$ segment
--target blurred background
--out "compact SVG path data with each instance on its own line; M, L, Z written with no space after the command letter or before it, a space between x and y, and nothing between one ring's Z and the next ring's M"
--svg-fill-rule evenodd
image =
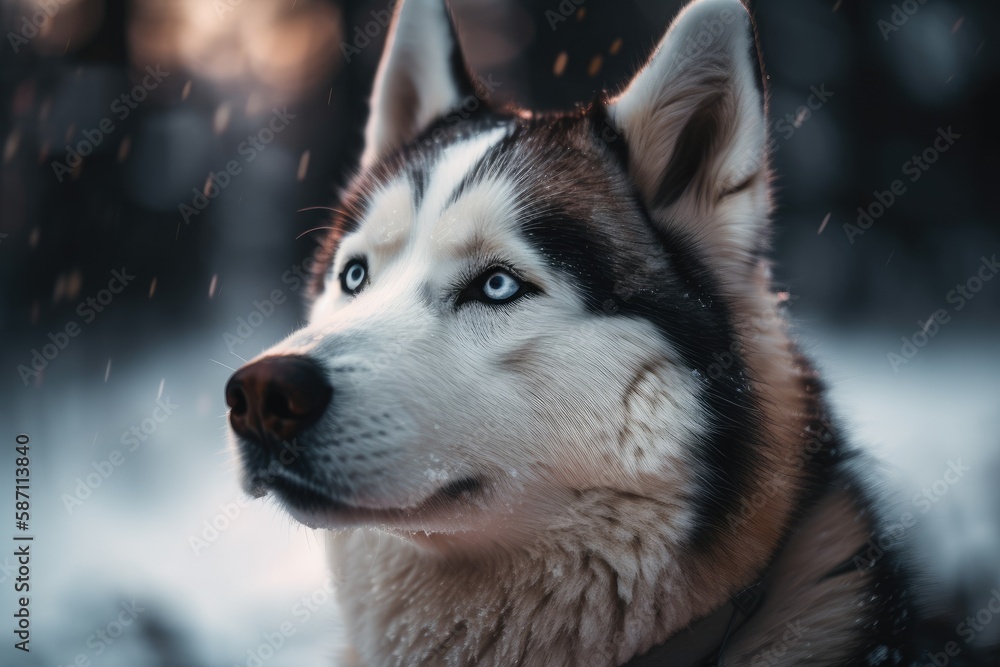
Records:
M302 318L303 277L324 225L359 154L368 95L386 31L388 0L0 0L0 425L0 498L14 498L15 435L30 436L31 516L29 529L0 528L0 608L9 625L15 608L13 534L32 534L31 653L16 651L6 626L0 656L3 665L184 665L327 665L341 640L319 538L266 501L249 502L242 496L225 442L224 384L232 370L295 328ZM890 523L909 512L922 520L911 532L928 572L947 580L947 594L934 605L940 646L954 639L966 654L1000 640L1000 623L985 623L968 638L960 624L1000 595L1000 414L998 326L1000 230L993 194L996 169L997 3L961 1L762 0L753 4L769 79L776 196L774 255L778 287L787 293L802 345L823 366L839 412L857 440L882 460L901 502ZM682 3L670 0L452 0L466 58L499 104L513 102L541 109L566 109L624 84L654 46Z

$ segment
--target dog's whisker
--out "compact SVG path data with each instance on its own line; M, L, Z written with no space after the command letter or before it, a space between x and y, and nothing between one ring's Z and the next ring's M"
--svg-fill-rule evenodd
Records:
M234 372L236 372L237 369L231 367L219 361L210 358L209 361L211 361L217 364Z
M305 231L296 236L296 240L300 239L304 236L317 231L330 230L335 230L336 228L332 226L320 226Z

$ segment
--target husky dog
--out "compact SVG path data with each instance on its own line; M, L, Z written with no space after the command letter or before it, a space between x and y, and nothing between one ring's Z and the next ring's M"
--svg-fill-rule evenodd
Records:
M846 446L828 416L820 380L790 339L767 261L770 209L766 99L752 19L739 0L695 0L679 15L650 59L623 91L567 115L490 108L468 74L444 0L407 0L395 14L375 83L362 160L322 253L307 325L238 371L225 389L247 491L275 495L297 521L327 531L349 643L343 665L901 665L914 661L905 575L873 511L877 504L859 469L865 460Z

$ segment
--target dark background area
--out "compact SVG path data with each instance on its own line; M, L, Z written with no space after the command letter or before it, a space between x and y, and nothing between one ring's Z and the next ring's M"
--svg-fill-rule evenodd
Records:
M93 16L61 27L58 13L48 34L0 50L0 128L3 138L0 268L4 333L45 330L59 324L67 297L103 283L111 265L141 266L140 287L125 295L135 342L187 325L190 319L212 316L208 290L213 274L227 288L268 266L279 271L310 252L317 236L296 240L297 235L328 220L326 211L295 212L309 206L331 206L358 154L368 95L384 31L346 62L337 42L364 44L357 34L387 3L238 2L170 3L117 1L71 3L65 10ZM778 209L775 214L777 274L802 309L840 325L906 327L936 309L947 291L1000 245L1000 233L989 193L996 166L992 98L998 83L998 65L988 36L1000 10L989 2L928 2L891 33L878 23L893 20L892 2L772 1L754 4L769 79ZM566 19L558 2L468 1L454 3L466 56L478 74L497 83L493 100L555 110L588 101L602 88L619 89L656 43L681 2L584 2ZM298 117L267 149L287 157L287 171L242 176L187 225L177 208L231 157L272 106L287 106ZM109 115L116 126L77 171L58 180L51 165ZM171 74L122 123L113 116L110 102L141 80L146 65L159 65ZM898 178L908 189L852 246L843 228ZM902 164L931 146L939 128L951 127L962 138L912 184ZM308 42L279 65L253 69L243 51L260 49L267 27L281 34L269 48ZM969 313L969 320L994 321L1000 290L989 290ZM16 32L32 3L4 2L5 25ZM820 109L800 115L814 88L832 93ZM295 179L299 157L309 150L309 168L300 182ZM221 107L229 109L230 122L212 127ZM561 76L553 71L560 52L568 56ZM147 293L154 276L158 282L152 299Z
M30 656L0 652L2 664L67 664L80 652L102 665L241 665L263 634L278 626L300 596L316 592L324 577L321 544L272 505L244 504L225 445L224 383L233 368L293 330L304 315L296 272L313 252L360 151L368 95L385 35L386 1L262 0L0 0L0 417L2 450L19 431L32 435L39 650ZM974 468L926 513L925 560L956 584L940 611L942 644L956 636L956 620L982 607L1000 581L999 396L1000 280L988 281L959 310L948 294L977 275L984 259L1000 254L1000 230L993 200L996 178L997 2L948 1L759 0L753 3L768 79L775 193L775 284L786 293L805 348L826 370L836 406L855 435L915 492L939 480L957 458ZM641 65L683 2L625 0L452 0L461 40L471 68L495 89L490 102L559 110L589 102L600 89L618 90ZM65 500L166 397L180 405L78 508ZM323 621L301 626L279 663L316 664L331 652L326 610ZM133 597L148 609L122 640L98 658L87 639ZM888 359L941 308L949 315L912 359L894 367ZM959 138L915 179L905 165L950 129ZM861 235L844 231L889 191L896 179L906 188ZM240 502L239 518L203 548L191 544L230 504ZM87 306L122 268L136 277L99 312ZM247 148L276 111L291 118L265 147ZM13 458L2 455L0 497L12 496ZM14 597L0 557L0 609L7 614ZM70 150L83 150L96 144L82 162L63 171ZM1000 623L975 639L984 645L1000 639ZM232 160L241 172L227 179L218 176ZM184 211L207 192L204 210ZM69 323L79 334L61 339Z

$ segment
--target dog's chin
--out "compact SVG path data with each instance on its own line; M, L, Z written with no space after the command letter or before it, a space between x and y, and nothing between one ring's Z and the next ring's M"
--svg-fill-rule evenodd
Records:
M363 505L336 497L326 490L289 472L269 472L245 477L244 488L247 493L256 498L272 495L281 503L291 517L310 528L323 529L340 529L365 526L402 527L411 526L456 508L481 490L481 485L477 478L465 477L445 484L415 503L404 506L383 505L367 502Z

